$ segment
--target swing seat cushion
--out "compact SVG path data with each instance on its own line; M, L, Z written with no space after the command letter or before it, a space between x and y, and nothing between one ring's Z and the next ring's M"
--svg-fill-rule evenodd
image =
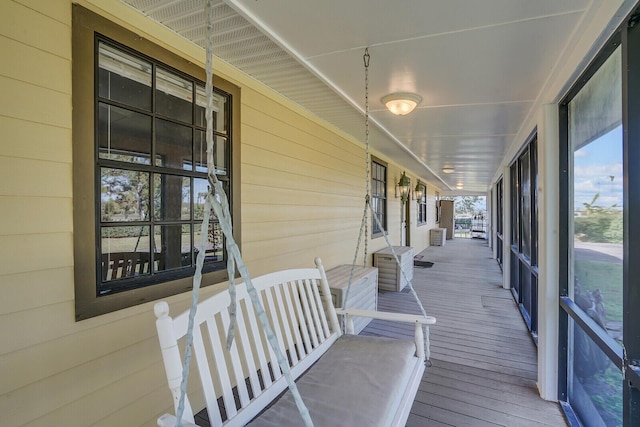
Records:
M423 368L423 361L415 356L416 347L413 341L401 340L367 336L343 335L334 344L296 383L304 401L308 408L315 427L328 426L390 426L401 402L408 382L416 368ZM278 401L260 415L249 425L253 427L273 427L287 425L296 425L295 419L303 423L291 393L287 390Z

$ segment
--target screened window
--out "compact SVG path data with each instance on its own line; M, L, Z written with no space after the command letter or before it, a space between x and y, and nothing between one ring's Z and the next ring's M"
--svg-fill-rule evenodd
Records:
M427 198L426 185L419 183L418 186L421 190L422 195L417 201L417 225L423 225L427 223Z
M533 337L537 340L538 271L537 266L537 249L538 245L537 222L537 138L535 134L526 145L510 169L512 176L511 199L513 204L511 208L512 239L510 264L511 270L511 284L514 295ZM498 196L502 199L502 193Z
M564 106L567 120L566 157L570 165L567 184L569 197L565 202L568 234L566 244L570 256L565 285L568 292L561 297L562 317L569 318L567 331L560 331L568 348L566 359L568 376L561 380L561 388L566 390L566 400L584 425L638 425L624 420L624 384L621 366L624 362L622 344L629 340L625 331L627 316L624 309L625 288L637 284L632 280L625 284L625 236L628 232L627 225L635 226L633 211L629 211L629 223L625 222L625 182L636 183L630 174L628 182L624 169L625 159L623 121L623 74L622 47L617 47L602 63L588 80ZM629 166L637 161L629 157ZM629 55L637 56L635 48ZM633 174L633 166L627 173Z
M372 163L371 190L372 196L371 200L372 214L378 218L372 218L372 236L374 237L382 235L384 229L386 231L387 223L386 209L387 203L387 165L377 160L373 160Z
M216 217L210 220L207 243L201 249L199 240L208 188L207 172L204 70L78 6L74 6L73 49L74 97L74 227L76 314L78 320L189 290L198 252L205 251L205 285L226 280L226 258L224 238ZM238 212L233 203L232 171L233 129L231 116L237 113L232 104L239 91L225 81L214 81L214 160L217 176L229 196L233 215Z

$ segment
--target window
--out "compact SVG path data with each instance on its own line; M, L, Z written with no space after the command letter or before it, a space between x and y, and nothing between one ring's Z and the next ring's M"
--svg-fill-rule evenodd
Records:
M440 194L439 192L435 192L435 207L436 205L435 212L435 222L439 224L440 220Z
M427 224L427 196L426 185L418 182L418 186L421 191L422 196L417 202L417 222L418 226Z
M496 186L496 194L497 204L496 215L496 234L497 256L497 261L502 270L503 262L503 211L504 207L503 194L503 178L500 178Z
M377 237L382 236L383 230L386 230L387 224L386 208L387 204L387 165L376 159L372 161L371 189L372 193L371 204L372 214L376 216L378 220L374 218L372 220L372 237Z
M623 102L623 49L616 40L609 45L616 50L602 52L599 65L591 67L591 76L580 80L582 86L575 89L562 106L565 127L562 157L569 166L564 185L567 190L564 202L563 229L568 231L562 246L570 255L564 267L561 300L561 324L567 324L566 330L561 330L561 342L567 349L562 359L566 365L566 377L560 379L561 400L567 401L575 414L585 426L598 425L638 425L625 419L625 385L621 366L625 363L622 344L629 345L640 329L625 327L630 315L625 313L625 297L632 293L625 290L637 285L632 271L624 272L638 262L627 258L628 253L624 246L627 242L631 251L637 244L637 240L629 240L629 231L637 226L635 210L627 206L630 201L624 186L629 185L629 195L637 192L637 174L632 167L625 169L637 162L637 157L624 158L629 155L625 150ZM629 140L637 140L637 129L629 127ZM637 47L629 52L630 57L637 56ZM635 77L638 73L628 70L629 76Z
M76 316L79 320L189 290L195 267L205 200L208 189L207 175L204 70L121 28L79 6L74 6L73 50L74 158L74 225ZM233 105L239 90L226 82L214 80L214 158L217 174L232 202L236 189L232 187L233 138L237 133L232 124ZM203 286L226 280L226 258L223 235L216 220L212 217L205 254ZM237 214L237 206L232 203L232 213Z
M519 305L527 325L536 341L537 337L538 285L537 250L538 245L537 222L537 137L534 133L510 168L512 176L511 199L513 204L511 207L512 239L510 264L511 268L511 284L515 299ZM503 203L499 199L499 204Z

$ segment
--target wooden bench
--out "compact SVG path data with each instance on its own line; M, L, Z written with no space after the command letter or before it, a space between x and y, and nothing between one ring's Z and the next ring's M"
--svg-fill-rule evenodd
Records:
M422 325L435 323L435 319L420 316L355 309L337 310L332 306L328 282L320 260L316 259L317 268L285 270L252 279L275 334L281 350L289 362L293 376L315 426L404 426L425 368ZM196 386L195 374L190 379L191 400L206 404L211 425L241 426L249 423L256 426L301 425L302 419L297 410L290 391L286 391L287 383L278 366L276 358L266 339L248 295L245 283L237 286L238 309L235 339L230 350L226 351L225 336L230 320L228 309L230 298L228 291L223 291L199 303L195 320L193 352L197 367L200 384ZM171 319L167 302L158 302L154 308L159 339L169 386L177 413L182 375L181 351L188 326L188 311ZM354 315L415 324L415 341L376 337L352 335ZM194 414L187 397L182 425L194 425ZM158 419L159 426L175 426L176 416L166 414ZM342 335L336 314L347 316L347 334Z

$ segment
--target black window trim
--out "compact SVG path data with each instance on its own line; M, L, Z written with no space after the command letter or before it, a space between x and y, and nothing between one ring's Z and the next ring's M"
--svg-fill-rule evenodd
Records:
M420 182L416 184L422 188L422 199L417 201L417 210L416 208L417 216L416 221L417 227L421 227L427 225L428 221L427 200L428 200L427 193L427 184ZM422 215L425 218L421 218Z
M96 118L94 105L96 101L95 68L97 63L95 43L97 34L143 56L149 57L166 68L200 81L205 81L205 73L202 67L98 15L79 5L74 4L72 26L72 102L73 106L72 127L73 150L74 262L75 316L78 321L189 291L192 286L192 277L188 275L178 278L169 273L166 282L97 297L97 265L100 249L96 234L97 217L95 168L97 155L94 142ZM230 181L229 200L233 218L240 218L240 204L232 202L240 200L240 186L232 183L239 182L240 160L239 144L232 141L240 141L240 88L214 74L214 87L229 94L229 148L231 159L227 164L228 176ZM226 268L203 274L202 287L228 280ZM241 227L238 219L234 224L234 237L237 243L241 242Z
M376 164L384 168L384 197L382 197L385 202L384 211L380 220L383 230L378 231L374 233L375 227L375 223L373 207L373 202L371 208L371 218L372 224L371 228L372 232L371 237L373 239L383 237L385 232L388 228L387 223L389 198L388 197L388 164L385 162L374 156L371 156L371 161L372 165L371 169L373 170L373 164ZM372 190L372 199L375 197ZM372 175L371 180L374 179Z

